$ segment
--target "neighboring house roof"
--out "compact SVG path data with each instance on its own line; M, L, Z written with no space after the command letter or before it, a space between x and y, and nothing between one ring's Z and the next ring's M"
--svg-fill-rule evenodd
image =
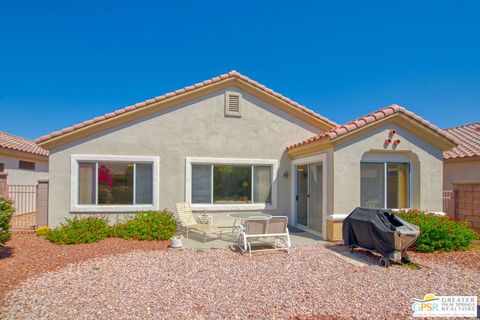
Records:
M444 152L444 160L459 159L480 157L480 122L475 122L477 123L473 123L455 127L446 129L444 130L456 138L458 142L458 146L448 151Z
M332 142L346 135L360 130L368 125L382 121L396 114L403 114L413 120L437 134L445 138L453 144L456 144L454 137L425 120L419 116L408 110L403 107L394 104L371 113L343 125L335 127L329 131L323 133L312 137L301 142L287 147L287 150L292 150L296 148L310 144L321 140L328 139Z
M178 97L192 95L192 99L196 97L193 94L204 89L205 94L210 92L206 90L208 87L217 88L217 84L224 82L227 85L243 84L246 89L253 90L263 93L262 97L269 96L276 103L280 102L287 106L285 111L289 111L298 116L307 117L319 126L325 131L338 125L336 123L326 118L257 82L235 71L230 72L183 88L115 111L74 125L38 138L36 142L45 147L50 149L78 139L76 137L64 142L50 143L51 141L60 139L64 136L74 134L75 132L84 130L84 137L96 131L87 129L97 126L108 121L112 121L131 113L139 112L152 107L152 112L165 109L154 109L159 108L161 104L165 104L165 108L172 107L179 104L168 105L168 102ZM227 82L235 80L238 82ZM124 123L132 120L125 120ZM147 114L145 112L140 114Z
M48 157L49 153L48 151L44 149L37 145L34 141L3 132L0 132L0 149L5 149L20 152L31 154L38 156Z

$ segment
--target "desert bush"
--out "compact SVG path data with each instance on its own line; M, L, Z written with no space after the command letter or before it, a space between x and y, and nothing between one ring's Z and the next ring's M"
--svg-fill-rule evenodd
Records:
M15 210L11 201L3 197L0 197L0 245L1 245L5 243L9 240L11 239L10 226L10 221L12 217Z
M476 232L468 226L468 222L455 220L446 216L440 216L426 212L415 210L402 210L396 213L399 217L419 227L421 234L415 244L416 249L421 252L430 252L441 251L445 252L456 251L462 251L467 250L471 247L472 243L478 236Z
M110 227L108 222L108 218L95 216L96 217L90 217L67 219L66 223L61 224L59 227L53 229L46 235L46 239L57 244L69 244L90 243L102 240L109 236L110 232Z
M45 236L50 232L50 228L47 226L42 226L38 227L36 231L36 235L39 237L41 236Z
M165 209L162 211L149 211L141 212L121 223L118 223L111 228L111 236L125 239L148 240L167 240L174 236L176 231L176 223L173 214Z

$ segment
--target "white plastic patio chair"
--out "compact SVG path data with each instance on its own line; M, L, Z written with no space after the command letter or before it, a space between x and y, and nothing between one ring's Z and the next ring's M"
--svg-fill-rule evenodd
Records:
M203 241L204 243L208 235L220 233L217 238L221 236L222 229L216 227L208 224L199 223L193 214L189 203L176 203L176 217L178 225L182 228L186 229L186 234L187 240L189 237L189 229L193 230L203 234Z
M238 226L239 234L237 242L238 247L240 248L242 252L248 252L250 257L252 252L252 243L260 238L273 238L273 248L265 249L258 249L254 251L262 251L283 250L289 253L291 246L291 244L288 227L288 217L284 216L274 216L270 217L258 216L253 216L246 219L243 225Z

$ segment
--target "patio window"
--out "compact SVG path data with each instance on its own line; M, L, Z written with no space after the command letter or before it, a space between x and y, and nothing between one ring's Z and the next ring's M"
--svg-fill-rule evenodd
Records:
M266 165L246 165L224 164L192 164L192 203L205 204L250 204L255 203L268 204L272 204L272 166Z
M405 208L409 207L410 201L409 197L410 183L410 163L385 162L361 162L361 207L384 208Z
M78 204L112 205L153 204L153 172L151 163L113 162L90 162L88 163L79 163L79 181Z
M72 179L71 192L73 200L71 206L71 211L98 211L103 212L149 210L155 210L158 205L157 197L158 183L158 157L132 157L131 161L128 156L99 156L97 161L94 156L72 156Z

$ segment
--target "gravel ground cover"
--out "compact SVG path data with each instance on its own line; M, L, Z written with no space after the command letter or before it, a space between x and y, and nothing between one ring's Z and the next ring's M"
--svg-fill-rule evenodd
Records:
M109 238L97 243L64 246L60 245L56 245L42 238L37 237L33 234L13 234L11 241L7 242L5 246L0 248L0 305L6 293L21 282L33 276L49 271L56 270L72 263L76 263L98 257L124 253L136 250L163 250L167 248L168 242L130 241L114 238Z
M413 251L408 252L411 259L416 264L425 265L440 264L446 267L454 265L461 268L472 269L480 273L480 245L474 245L472 250L466 251L450 252L446 252L424 253ZM373 254L361 249L355 249L354 255L366 262L373 264L378 264L379 256L375 254ZM328 248L337 252L341 252L350 253L350 249L340 244L334 244L325 246Z
M191 250L136 252L92 260L38 276L25 282L8 295L5 306L0 312L0 318L13 319L262 319L323 319L342 317L346 318L401 319L411 317L411 299L431 292L437 295L480 295L480 272L473 268L466 268L460 264L446 264L427 259L421 260L421 270L414 270L399 266L386 269L374 264L364 267L357 267L333 255L328 245L296 246L289 255L282 252L258 254L251 258L226 249L209 250L201 252Z
M476 270L478 272L480 272L480 246L477 245L475 249L469 251L461 252L453 252L447 253L443 252L433 253L428 254L424 253L414 252L410 253L411 258L415 261L419 263L426 263L426 262L442 264L447 266L450 265L457 265Z

